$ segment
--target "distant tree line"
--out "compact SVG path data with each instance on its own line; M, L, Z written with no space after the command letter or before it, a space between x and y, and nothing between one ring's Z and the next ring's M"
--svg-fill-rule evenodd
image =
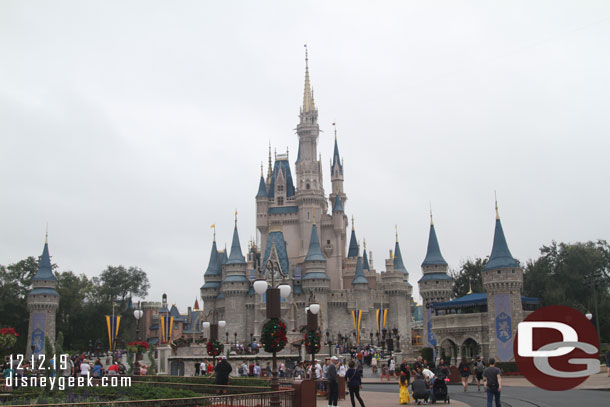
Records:
M610 246L605 240L599 240L595 242L559 243L553 241L550 245L540 248L540 258L526 262L524 269L524 277L523 296L540 298L540 305L566 305L577 309L584 313L591 312L594 316L592 322L597 323L595 318L599 318L599 329L602 342L610 342ZM450 272L455 281L453 293L455 298L466 295L471 287L473 292L484 292L482 281L482 271L488 259L475 258L464 261L460 266L459 270Z
M96 340L101 340L103 351L108 348L105 315L111 315L114 302L116 315L122 315L118 342L127 342L134 339L135 326L131 298L145 298L150 287L146 273L138 267L109 266L98 276L90 278L83 274L78 275L71 271L57 272L57 265L52 263L52 268L57 279L57 289L60 299L56 320L57 333L63 333L63 348L68 351L83 351L88 349L90 341L95 345ZM13 351L21 353L25 351L28 331L29 315L27 308L27 295L31 287L32 279L37 272L39 259L31 256L14 264L6 266L0 265L0 327L14 327L20 335Z

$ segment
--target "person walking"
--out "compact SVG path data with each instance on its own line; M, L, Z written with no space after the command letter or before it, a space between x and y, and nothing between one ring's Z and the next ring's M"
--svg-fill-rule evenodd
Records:
M466 357L462 357L461 363L459 364L458 369L460 373L462 384L463 384L464 392L467 392L468 384L468 379L471 373L471 370L467 360Z
M608 377L610 377L610 348L609 348L606 354L606 362Z
M326 374L328 382L329 390L329 406L338 406L338 381L337 368L338 358L335 356L333 356L330 361Z
M346 374L346 378L350 395L350 398L352 407L356 407L354 398L357 398L359 402L361 407L366 407L359 393L361 385L361 378L359 370L355 369L355 364L354 360L350 360L349 365L348 363L349 368Z
M478 391L481 391L481 386L483 377L483 373L485 369L485 366L483 362L480 357L478 357L475 363L474 368L474 374L476 378L476 380Z
M501 370L495 366L495 359L491 358L489 360L489 367L486 368L483 373L483 381L485 385L487 394L487 407L492 407L492 403L494 398L496 407L501 407L500 395L502 386L501 385Z

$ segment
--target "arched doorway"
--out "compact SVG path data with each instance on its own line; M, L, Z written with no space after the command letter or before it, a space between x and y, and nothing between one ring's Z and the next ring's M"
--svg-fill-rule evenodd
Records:
M467 357L465 358L471 359L479 355L480 355L481 348L479 344L473 339L471 338L467 338L462 345L462 353L461 351L462 356Z
M447 364L452 365L457 365L458 353L458 347L456 343L452 340L444 337L440 344L440 358L444 360Z

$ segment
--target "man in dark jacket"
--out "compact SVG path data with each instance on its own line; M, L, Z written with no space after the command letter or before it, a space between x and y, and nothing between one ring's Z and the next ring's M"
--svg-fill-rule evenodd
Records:
M222 356L220 361L214 369L215 381L215 385L224 385L224 386L228 385L229 378L230 372L231 374L232 369L231 365L227 362L226 356ZM226 393L226 391L222 390L218 390L217 393Z
M338 358L335 356L333 356L327 370L327 377L329 389L329 406L338 406L338 391L337 370L336 366L338 362Z

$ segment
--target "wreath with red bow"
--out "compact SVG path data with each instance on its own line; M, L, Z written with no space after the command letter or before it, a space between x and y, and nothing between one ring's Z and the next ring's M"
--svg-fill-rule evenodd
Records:
M224 347L223 343L217 340L211 340L207 342L207 352L209 356L215 357L219 355L223 352Z
M286 329L286 324L278 318L271 318L263 326L261 337L261 342L263 345L265 351L270 353L275 352L280 352L285 346L287 342Z
M308 354L312 354L319 353L321 345L320 342L320 332L317 330L313 330L311 331L307 331L304 338L304 342L306 350Z

